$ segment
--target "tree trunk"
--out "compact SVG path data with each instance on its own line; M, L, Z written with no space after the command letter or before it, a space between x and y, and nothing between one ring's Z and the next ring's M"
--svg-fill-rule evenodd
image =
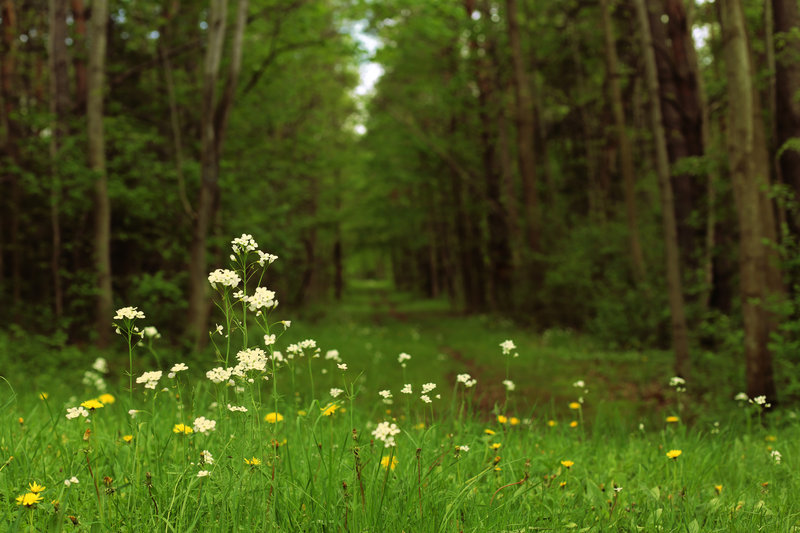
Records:
M105 81L106 34L108 14L108 0L93 0L90 26L89 61L87 108L88 157L90 170L95 174L95 206L94 259L97 278L96 319L97 344L101 347L107 346L110 339L113 302L111 284L110 233L111 208L108 194L103 119L103 105Z
M61 243L60 214L61 181L60 172L61 167L60 154L63 138L67 132L67 120L71 105L69 86L68 61L66 44L67 32L67 0L49 0L50 21L49 44L50 70L50 107L52 118L50 144L51 183L50 198L51 250L50 266L53 289L53 306L55 317L58 321L63 313L63 296L60 271Z
M74 43L73 62L75 77L75 109L76 115L82 116L85 112L87 92L87 77L85 55L86 49L86 11L83 0L71 0L71 7L74 24L74 32L75 36Z
M772 0L774 30L777 43L776 50L775 92L777 143L779 150L790 138L800 138L800 100L797 96L800 89L800 37L797 32L800 27L800 17L796 0ZM800 150L789 149L782 152L778 160L780 174L783 182L790 186L800 200ZM795 234L800 236L800 221L796 216L792 223Z
M769 259L766 246L762 241L765 221L759 188L768 176L759 174L755 164L755 142L760 137L756 131L755 117L758 110L755 90L752 80L753 66L741 0L720 0L718 5L723 33L724 52L728 81L728 154L739 221L740 241L740 284L745 336L744 341L748 395L752 397L763 395L774 402L776 393L773 375L772 360L768 347L771 319L764 304L768 294L766 268Z
M659 88L655 54L649 26L647 7L644 0L635 0L642 40L642 49L646 70L646 76L650 97L650 109L656 155L657 172L661 197L663 224L666 253L666 267L672 330L673 348L675 352L675 374L687 379L690 369L688 330L685 317L684 304L680 267L680 258L674 208L674 203L664 126L659 99Z
M600 0L601 5L605 43L607 75L613 113L623 181L632 271L636 282L641 284L645 279L645 264L640 241L636 208L635 181L635 172L631 144L626 129L623 104L619 82L619 76L618 61L614 36L608 4L608 0Z
M508 34L513 67L512 72L512 77L516 106L515 119L517 127L517 149L518 163L523 186L523 195L525 203L525 214L526 234L528 245L533 252L540 252L540 218L537 185L534 137L535 133L534 128L533 103L530 91L530 86L525 69L518 21L517 4L516 0L506 0L506 7L508 23Z
M208 44L205 57L203 94L201 147L202 151L201 170L201 182L196 215L193 226L190 256L189 275L190 279L187 330L197 348L202 347L206 339L205 331L209 305L206 297L207 285L207 270L206 243L211 221L214 220L219 200L218 179L223 142L241 68L241 60L248 5L248 0L239 0L234 33L232 41L229 71L224 92L217 104L216 91L224 45L227 7L227 0L211 0L208 28Z
M18 33L15 6L13 0L3 0L0 15L2 19L0 28L2 32L0 44L0 98L3 112L0 117L2 129L5 133L2 144L5 152L1 159L2 177L1 182L3 194L3 212L0 216L0 225L3 225L4 215L8 213L8 230L3 226L2 240L0 240L0 292L0 297L5 298L5 255L10 252L12 268L11 286L13 295L12 300L15 305L20 302L18 271L19 258L18 238L14 231L18 225L19 211L18 202L14 201L19 189L17 174L12 170L16 162L16 147L18 140L18 127L13 115L15 110L16 53Z

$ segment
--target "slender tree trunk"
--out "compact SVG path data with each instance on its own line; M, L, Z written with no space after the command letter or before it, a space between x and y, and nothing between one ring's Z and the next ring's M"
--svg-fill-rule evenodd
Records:
M774 29L778 44L776 48L775 95L777 143L780 155L778 159L779 171L783 181L793 189L797 198L800 199L800 149L780 150L790 138L800 138L800 100L797 95L800 88L800 36L797 32L800 27L800 17L797 0L771 0ZM792 224L794 233L800 236L800 217L796 214Z
M71 107L69 84L68 62L66 45L67 31L67 0L49 0L50 21L49 44L50 70L50 108L52 116L50 147L51 180L50 199L51 250L50 267L53 286L53 307L56 320L60 319L63 313L63 296L60 271L61 245L60 210L61 184L60 170L61 166L60 155L63 138L67 132L66 121Z
M768 255L763 239L765 221L762 211L764 204L760 200L760 186L767 176L758 174L754 162L757 136L755 118L758 111L755 89L752 81L753 65L741 0L720 0L718 5L723 33L724 52L728 81L728 152L739 221L740 241L740 283L745 335L744 341L747 379L747 394L752 397L763 395L773 402L776 395L771 356L768 347L771 319L765 305L765 300L768 294L766 270Z
M657 171L661 195L664 235L667 263L666 267L672 330L673 346L675 353L675 369L676 375L687 378L690 370L689 343L684 307L684 302L681 278L677 230L674 212L674 203L666 141L661 108L658 96L659 92L657 68L645 0L635 0L642 40L642 48L646 70L646 77L650 95L650 108L656 155Z
M636 209L635 180L635 170L631 145L627 132L619 80L618 60L610 13L607 0L600 0L605 40L607 75L613 113L623 181L632 271L636 282L641 284L645 279L645 264L640 240L638 219Z
M508 23L508 34L513 68L512 77L516 106L515 116L517 128L517 149L518 163L523 186L523 195L525 203L525 213L526 235L528 245L533 252L540 252L540 212L537 183L534 138L535 134L534 127L533 104L523 56L518 19L517 0L506 0L506 8Z
M74 33L73 62L75 77L75 107L76 115L82 116L85 112L87 93L87 82L86 61L85 54L87 49L86 44L86 11L83 0L71 0L71 7L74 24Z
M103 103L105 84L106 35L108 14L108 0L93 0L90 26L89 67L87 105L89 168L95 175L95 205L94 260L97 278L96 319L97 344L102 347L106 346L110 339L113 302L112 298L110 244L111 236L110 228L111 212L107 179L103 119Z

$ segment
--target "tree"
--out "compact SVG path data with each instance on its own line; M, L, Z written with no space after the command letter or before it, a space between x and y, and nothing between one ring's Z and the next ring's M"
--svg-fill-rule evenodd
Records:
M95 222L93 243L95 272L97 277L97 291L95 311L95 324L97 335L97 344L104 347L109 343L111 330L109 324L112 317L113 302L111 282L111 209L108 191L108 179L106 167L105 136L103 121L104 112L106 41L108 13L108 0L93 0L90 25L88 91L87 100L87 123L89 168L95 174L95 199L94 208Z

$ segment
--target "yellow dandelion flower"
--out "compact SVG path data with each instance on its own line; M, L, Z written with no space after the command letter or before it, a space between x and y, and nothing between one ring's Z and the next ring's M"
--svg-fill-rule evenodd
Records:
M562 483L561 481L559 487L563 489L564 488L566 487L567 483L566 481L562 481Z
M98 397L98 400L105 405L109 405L114 403L116 398L112 395L107 393L104 393Z
M298 410L297 415L300 416L306 416L307 414L308 413L304 410Z
M420 430L424 430L425 428L426 427L424 422L418 422L414 427L414 429Z
M565 468L569 469L575 464L573 461L569 460L562 460L561 463Z
M34 506L38 503L42 501L43 497L38 494L33 492L29 492L16 498L17 505L22 505L29 508Z
M678 423L680 420L678 416L669 416L665 419L667 423Z
M502 471L502 468L498 466L497 465L494 469L495 472L498 472Z
M569 404L569 408L573 410L577 410L581 408L581 404L577 402L572 402Z
M327 405L327 406L320 409L323 416L332 416L339 407L339 405L332 403Z
M573 420L574 421L571 421L569 425L571 429L572 428L575 428L579 426L578 422Z
M556 421L551 419L551 420L548 421L547 424L549 427L554 427L558 424L557 423Z
M721 494L722 488L723 490L723 485L719 484L718 485L714 485L714 488L717 495Z
M188 426L184 424L176 424L173 428L173 432L177 434L185 434L187 435L193 433L193 430L191 426Z
M49 395L47 392L41 392L39 395L39 399L43 400L43 401L48 399Z
M122 440L127 443L129 443L133 440L133 436L131 435L124 435L123 437L122 435Z
M22 425L23 423L24 425L24 419L23 417L19 417L18 419L18 423Z
M510 417L509 419L509 423L513 426L517 425L520 423L520 419L516 417Z
M44 486L39 485L36 481L33 481L33 482L29 484L29 491L33 493L38 493L42 492L47 488Z
M496 455L493 461L495 465L499 463L501 460L501 456L498 455L497 457Z
M493 450L497 450L503 445L500 443L493 443L489 445Z
M501 424L506 424L508 419L507 418L506 416L502 415L498 415L497 418L497 422Z
M92 410L102 408L104 407L103 403L102 403L97 399L91 399L81 403L81 406L87 409Z
M266 422L274 424L283 420L285 418L279 413L275 412L271 412L266 414L264 419Z
M777 439L777 437L773 435L768 435L765 437L765 441L770 442L775 442Z
M667 452L666 455L669 458L674 460L678 458L682 453L682 451L680 450L675 449Z
M245 464L252 466L257 466L261 465L261 460L255 457L253 457L250 459L245 458L244 460Z
M391 458L391 464L390 466L389 460L390 460L389 456L384 456L381 461L381 464L384 468L385 469L389 468L393 471L396 467L399 462L397 458L393 456Z

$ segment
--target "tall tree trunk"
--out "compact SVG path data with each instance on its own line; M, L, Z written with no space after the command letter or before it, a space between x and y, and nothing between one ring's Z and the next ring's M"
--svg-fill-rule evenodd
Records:
M632 271L636 282L641 284L645 279L645 264L639 234L636 207L635 182L635 170L631 145L626 128L623 104L619 82L619 75L618 60L610 13L608 4L608 0L601 0L601 5L605 43L607 75L613 113L623 181Z
M755 116L758 111L756 93L752 79L753 69L751 53L742 6L740 0L720 0L718 5L723 33L724 52L728 81L728 154L739 221L740 241L740 285L745 334L744 340L748 394L752 397L763 395L773 402L776 395L771 356L768 345L772 319L765 305L768 294L768 282L766 272L769 256L763 240L765 220L759 188L768 176L759 174L755 164L756 139L764 137L756 132Z
M88 92L87 99L87 110L88 156L90 169L95 175L95 201L94 260L97 279L96 320L97 344L102 347L106 346L110 339L113 302L111 283L110 233L111 208L108 194L103 119L103 104L105 84L106 35L108 14L108 0L93 0L90 27Z
M506 0L507 23L512 63L512 81L516 104L515 119L517 127L517 153L525 204L525 214L526 234L528 245L533 252L540 252L540 210L537 186L535 151L534 141L535 131L533 103L530 90L530 85L527 76L520 37L517 4L516 0Z
M19 188L16 174L12 169L15 165L18 128L13 116L15 108L16 50L18 42L16 12L13 0L3 0L0 9L1 22L0 27L0 98L2 104L2 115L0 115L0 126L5 133L2 142L4 155L0 157L3 169L0 184L3 200L3 213L0 213L0 225L3 231L0 240L0 297L6 298L5 271L6 254L10 251L13 266L15 257L19 252L16 245L17 238L14 234L15 221L18 217L18 208L12 200ZM13 304L19 303L18 280L12 276ZM10 227L7 231L4 224L6 213L8 213L8 223Z
M666 266L668 291L671 319L673 346L675 353L675 374L685 378L689 376L690 366L688 331L685 315L680 266L680 257L674 209L674 203L664 127L659 98L658 78L655 54L649 26L647 7L644 0L635 0L642 40L642 48L646 70L646 77L650 95L650 106L656 156L657 171L661 196L664 236L666 252Z
M60 159L63 138L67 132L67 120L71 105L69 86L68 61L66 44L67 32L67 0L49 0L50 21L49 42L50 72L50 107L52 118L50 144L51 183L50 196L51 254L50 265L53 288L53 307L56 320L60 319L63 313L63 296L60 271L61 243L60 212L61 183L60 170L62 166Z
M797 94L800 89L800 36L797 32L800 25L797 0L771 0L772 4L775 37L777 42L776 51L775 94L777 145L779 149L791 138L800 138L800 99ZM793 189L797 198L800 199L800 150L790 149L782 151L778 160L779 171L783 181ZM792 224L795 234L800 235L800 214L796 214Z
M85 112L87 92L87 78L85 54L87 49L86 46L86 11L83 0L71 0L71 7L74 24L74 43L73 62L75 77L75 107L76 115L82 116Z
M241 60L248 5L248 0L239 0L234 33L232 41L229 71L222 97L217 104L216 89L224 46L227 6L227 0L211 0L208 25L208 44L205 57L203 94L201 147L202 151L201 172L201 182L192 234L189 271L189 302L187 330L196 347L201 347L206 340L205 331L209 306L206 298L207 284L207 268L206 245L210 224L214 220L219 201L218 179L223 142L241 68Z

